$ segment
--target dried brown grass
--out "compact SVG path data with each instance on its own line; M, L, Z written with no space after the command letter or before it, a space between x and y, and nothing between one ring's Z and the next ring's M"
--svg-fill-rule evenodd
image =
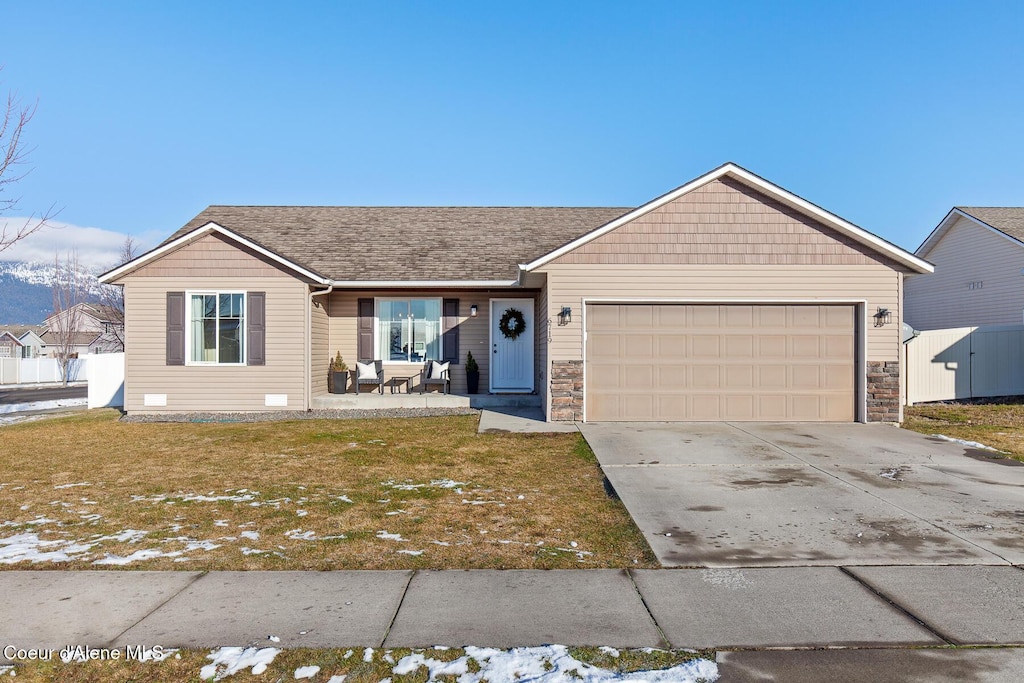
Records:
M984 403L942 403L922 404L905 408L902 427L926 434L942 434L948 437L978 442L996 449L1015 459L1024 461L1024 404Z
M4 540L17 536L51 543L38 551L59 551L74 542L95 544L67 561L1 564L3 568L96 568L95 561L149 550L166 555L126 565L136 569L279 570L453 568L657 567L649 548L620 503L605 495L602 472L580 435L476 434L476 416L404 419L182 424L124 423L110 410L2 427L0 434L0 557L4 558Z

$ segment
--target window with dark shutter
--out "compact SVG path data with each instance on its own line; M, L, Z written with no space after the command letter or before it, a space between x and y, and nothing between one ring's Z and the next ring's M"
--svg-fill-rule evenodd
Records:
M185 292L167 292L166 299L166 365L185 365Z
M358 328L357 351L357 359L362 361L375 359L374 348L374 300L370 298L360 298L357 302Z
M266 364L266 319L265 292L248 292L247 331L247 364L259 366Z
M443 299L442 329L443 333L443 342L442 347L445 361L455 365L459 365L459 299Z

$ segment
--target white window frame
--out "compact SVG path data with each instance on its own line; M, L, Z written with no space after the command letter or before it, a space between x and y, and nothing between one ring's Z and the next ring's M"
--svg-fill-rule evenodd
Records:
M248 350L247 343L248 309L248 290L186 290L185 295L185 366L208 366L240 367L247 365L246 359ZM192 360L192 320L191 313L193 296L211 295L216 296L242 294L242 309L243 315L241 321L240 334L242 354L240 362L234 363L227 363L218 361L198 361ZM219 359L219 333L218 335L216 354Z
M422 366L425 361L398 361L378 358L380 346L380 314L380 303L396 301L403 302L409 302L416 300L435 301L439 303L439 319L438 338L439 360L444 360L444 332L443 328L444 320L443 297L417 296L400 297L396 296L388 297L374 297L374 360L381 360L384 365L407 366Z

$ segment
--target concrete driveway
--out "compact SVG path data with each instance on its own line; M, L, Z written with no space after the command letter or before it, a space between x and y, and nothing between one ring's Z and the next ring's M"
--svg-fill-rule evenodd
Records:
M732 567L877 565L1024 564L1024 467L1017 461L991 458L989 453L882 424L654 423L606 423L579 425L608 478L664 566Z

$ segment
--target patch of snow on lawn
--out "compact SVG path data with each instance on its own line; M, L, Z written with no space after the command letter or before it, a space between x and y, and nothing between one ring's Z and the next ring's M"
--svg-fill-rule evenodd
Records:
M259 531L242 531L239 535L244 538L251 540L259 540L260 536Z
M268 666L282 650L277 648L233 647L223 647L211 652L206 658L213 660L213 663L202 667L200 674L201 679L220 680L250 666L252 675L259 675L265 672Z
M389 533L385 530L379 530L376 535L377 539L387 540L391 540L399 542L404 542L408 540L403 538L402 538L400 534L395 534Z
M0 414L5 414L21 412L32 410L46 410L64 407L86 406L87 402L87 398L72 398L70 399L62 399L15 404L0 405Z
M337 500L348 503L353 503L353 502L349 497L345 495L341 495L336 497Z
M74 487L90 486L91 484L87 482L81 482L79 483L71 483L60 485L56 485L52 488L57 489L66 489Z
M398 550L397 553L400 554L405 554L413 556L418 556L423 554L425 552L422 550Z
M932 437L945 441L959 444L967 447L999 453L1003 453L1004 452L997 449L978 442L958 439L939 434L931 434Z
M60 540L41 541L37 534L24 533L0 540L0 564L12 564L24 561L36 562L64 562L79 558L90 550L94 544L84 544ZM42 550L49 547L51 550Z
M292 540L298 540L309 541L343 539L347 538L347 536L343 534L324 536L317 536L315 531L304 531L300 528L291 530L285 532L284 536Z
M296 680L313 678L320 670L320 666L304 666L296 669L294 673L294 677Z
M136 551L128 556L121 556L110 554L103 558L92 562L93 565L114 565L121 566L130 564L136 561L147 560L164 556L169 557L175 557L181 554L180 552L165 553L155 549L145 549Z
M428 681L435 681L442 676L456 676L461 683L478 683L483 680L494 681L526 680L540 682L550 682L576 680L589 683L695 683L701 680L716 681L719 676L716 663L705 659L692 660L667 669L622 673L601 668L579 661L570 655L566 646L552 645L540 647L528 647L500 650L489 648L465 647L466 655L448 662L438 660L416 653L404 657L392 668L395 675L409 675L424 666L428 671ZM478 671L470 672L470 660L475 660L479 667Z

